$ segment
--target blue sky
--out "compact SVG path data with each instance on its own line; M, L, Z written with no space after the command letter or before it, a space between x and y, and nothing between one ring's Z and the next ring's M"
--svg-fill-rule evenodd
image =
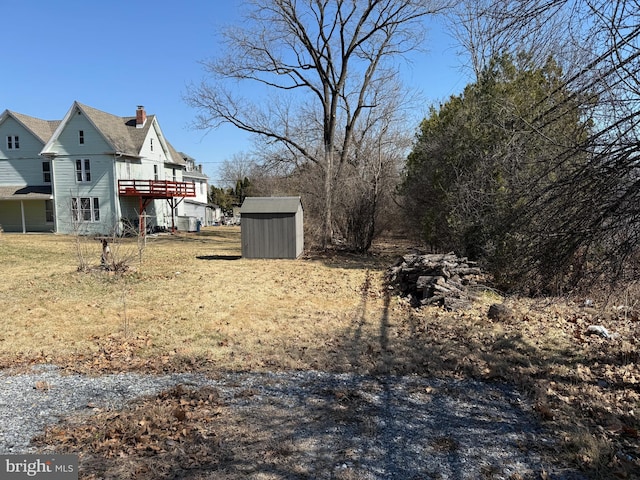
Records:
M75 100L118 116L133 116L137 105L144 105L147 113L156 115L165 136L178 150L183 151L201 163L212 184L217 184L219 165L234 154L251 150L250 138L229 126L206 133L189 128L196 112L183 101L189 83L198 82L205 76L200 62L216 54L218 48L216 28L238 21L239 0L149 0L96 2L83 0L3 0L1 4L3 14L2 31L5 42L5 53L0 83L0 112L7 109L47 120L61 119ZM438 23L432 23L428 34L426 51L415 55L414 63L403 70L404 82L422 91L425 110L415 113L418 120L426 112L429 104L436 103L462 91L468 80L461 66L453 41Z

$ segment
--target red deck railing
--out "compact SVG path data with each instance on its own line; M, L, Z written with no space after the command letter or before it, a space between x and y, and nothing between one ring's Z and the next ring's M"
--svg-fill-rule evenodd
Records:
M156 180L118 180L118 187L119 195L124 196L131 196L161 198L184 197L196 197L195 184L191 182L164 181Z

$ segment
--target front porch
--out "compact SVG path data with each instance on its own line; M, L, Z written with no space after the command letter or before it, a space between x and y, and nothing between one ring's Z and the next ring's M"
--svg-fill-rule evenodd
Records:
M6 232L24 233L40 232L52 232L55 228L54 223L52 190L50 185L40 186L4 186L0 187L0 229Z

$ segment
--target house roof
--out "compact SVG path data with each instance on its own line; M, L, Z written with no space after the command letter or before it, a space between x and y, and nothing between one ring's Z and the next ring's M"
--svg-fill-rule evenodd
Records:
M136 128L136 117L120 117L77 102L74 102L77 106L112 146L116 152L131 156L138 156L150 127L154 119L154 115L148 116L143 128Z
M186 167L183 173L183 177L185 177L202 180L208 180L208 175L204 174L198 166L196 166L196 160L183 152L177 152L185 162Z
M11 116L30 132L44 144L49 140L60 123L60 120L49 121L7 110L3 116Z
M139 157L144 143L152 126L156 129L159 134L160 140L166 152L169 163L184 165L184 159L177 152L163 137L155 115L147 115L146 120L142 128L136 128L136 116L121 117L102 111L76 101L60 123L61 123L49 140L42 153L48 153L53 143L72 114L77 110L81 111L112 148L114 152L131 157Z
M22 185L20 186L0 186L0 200L35 200L52 199L52 190L51 186L26 186Z
M196 170L184 170L183 173L183 177L185 178L189 178L201 180L208 180L209 177L207 175Z
M301 201L300 197L246 197L241 207L241 214L254 213L296 213L301 206Z
M175 149L168 141L167 144L169 152L174 164L175 163L181 165L186 165L186 162L182 154Z

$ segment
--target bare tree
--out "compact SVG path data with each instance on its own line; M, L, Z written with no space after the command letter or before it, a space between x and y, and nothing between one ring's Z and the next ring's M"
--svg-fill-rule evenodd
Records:
M234 188L238 181L242 181L246 178L251 178L256 168L256 162L249 154L243 153L236 153L231 158L224 161L220 169L220 179L225 187Z
M585 25L589 24L588 13L579 7L580 0L530 0L525 2L518 0L461 0L448 16L451 32L460 44L462 56L466 58L476 77L488 66L491 59L507 54L514 55L518 52L526 52L532 64L541 68L551 56L559 62L568 74L586 61L584 55L591 50L591 42L585 34Z
M381 98L373 99L371 93L375 86L394 79L397 73L397 59L420 44L425 30L421 20L426 16L438 12L444 5L437 0L313 0L302 2L291 0L253 0L244 24L224 31L225 54L203 64L211 79L189 89L188 100L198 111L197 126L204 129L214 128L223 123L229 123L245 131L259 135L269 142L278 143L283 154L277 158L291 164L293 169L308 163L315 165L311 170L321 176L323 212L320 243L325 246L332 241L335 190L342 166L351 158L355 132L364 113L380 107ZM237 82L244 84L261 98L255 101L238 96Z
M338 223L348 244L357 251L363 252L369 249L375 236L382 227L380 221L394 204L393 199L401 170L413 140L412 133L405 128L404 120L411 115L402 106L414 104L399 94L402 90L390 81L383 88L372 93L374 99L385 98L384 102L380 101L381 108L368 110L362 117L354 134L353 147L349 159L343 166L342 176L346 187L337 192L337 213L343 220Z

